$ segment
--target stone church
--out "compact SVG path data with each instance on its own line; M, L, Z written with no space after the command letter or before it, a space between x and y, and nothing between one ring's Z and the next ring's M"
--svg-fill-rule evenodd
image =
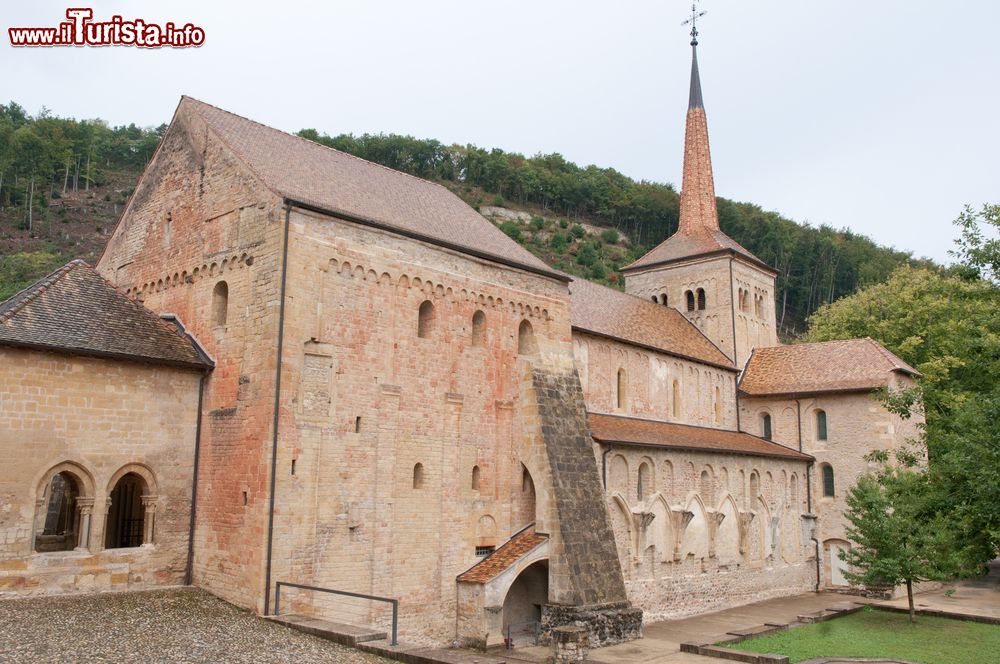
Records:
M872 339L779 345L775 317L775 271L722 232L718 222L705 111L695 55L687 115L679 230L625 270L625 293L557 272L518 245L444 187L356 158L184 96L96 267L73 261L0 306L0 597L193 584L261 615L274 613L276 584L290 583L398 599L401 638L436 644L494 645L528 624L542 631L579 619L589 626L592 644L638 638L645 622L846 584L838 551L846 547L843 496L866 467L865 452L899 445L916 432L872 398L874 390L912 384L919 374ZM366 624L388 621L386 604L284 587L281 610Z

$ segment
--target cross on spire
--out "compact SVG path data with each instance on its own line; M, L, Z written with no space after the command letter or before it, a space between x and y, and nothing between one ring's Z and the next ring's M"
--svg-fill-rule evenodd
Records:
M681 23L684 25L691 24L691 30L690 34L692 38L691 45L694 46L698 45L697 37L699 33L696 26L697 20L706 14L707 14L707 10L698 11L697 8L696 0L692 3L691 12L691 17Z

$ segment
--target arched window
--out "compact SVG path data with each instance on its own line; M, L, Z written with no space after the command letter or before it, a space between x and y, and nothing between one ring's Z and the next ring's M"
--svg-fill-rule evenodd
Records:
M79 511L77 500L81 492L81 486L70 473L63 472L55 475L46 488L43 496L44 514L40 527L35 536L34 548L36 552L66 551L76 548L79 529Z
M824 410L816 410L816 438L823 441L827 440L827 416Z
M718 425L722 423L722 414L721 393L720 388L716 385L715 391L714 408L715 417L715 421Z
M835 493L834 472L832 466L828 464L822 464L821 466L823 486L823 495L826 497L834 497Z
M665 292L660 295L660 303L664 306L668 306L668 296Z
M686 308L689 312L695 310L695 297L693 292L689 290L685 292L686 304Z
M434 306L429 300L425 300L420 306L418 312L418 338L429 338L433 332L434 314Z
M741 297L741 305L740 307L742 311L749 313L750 309L749 300L749 291L744 290Z
M767 440L772 440L772 423L770 414L764 412L761 416L762 437Z
M533 355L537 354L538 348L531 323L527 320L522 320L519 326L518 335L518 355Z
M659 302L658 301L658 299L656 295L652 295L651 298L651 300L655 303Z
M700 475L699 488L699 493L706 504L710 506L714 503L714 499L712 485L711 476L707 470L703 470Z
M755 502L760 493L760 482L758 472L752 471L750 476L750 480L749 484L751 505Z
M755 295L754 302L755 314L758 318L762 317L763 303L763 296Z
M625 368L619 368L617 373L616 386L616 408L623 411L626 407L627 399L627 376Z
M212 321L213 325L218 326L226 325L228 313L228 284L224 281L219 281L215 286L213 290L212 309Z
M422 463L417 462L413 469L413 476L412 485L414 489L421 489L424 485L424 468Z
M681 392L679 380L674 379L672 383L672 414L675 419L679 419L681 416Z
M697 306L698 310L704 310L706 307L706 294L704 288L698 288L697 291Z
M105 533L105 549L140 547L145 541L145 510L142 498L148 491L145 480L135 473L128 473L119 479L111 493Z
M797 475L793 473L790 479L790 496L791 504L792 508L797 510L799 506L798 503L798 484Z
M653 488L653 484L650 465L646 462L642 462L639 467L638 471L637 488L637 496L640 501L645 500L651 492Z
M472 471L471 488L475 491L479 491L480 487L480 469L478 465L474 465Z
M485 332L485 313L478 309L474 314L472 320L472 328L471 345L475 347L479 347L483 345Z

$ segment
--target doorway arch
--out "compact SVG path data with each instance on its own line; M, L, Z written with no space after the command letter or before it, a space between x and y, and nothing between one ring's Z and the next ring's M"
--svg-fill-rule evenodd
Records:
M541 622L542 606L548 602L548 584L549 568L547 559L537 561L528 566L520 572L506 593L502 607L503 633L505 637L509 634L513 635L520 631L535 633L534 623Z

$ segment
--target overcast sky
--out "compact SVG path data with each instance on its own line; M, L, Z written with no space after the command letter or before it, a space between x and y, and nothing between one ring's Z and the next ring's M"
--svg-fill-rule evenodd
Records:
M192 23L205 29L206 45L195 49L79 48L10 48L6 27L57 25L68 4L36 0L4 4L1 61L4 85L0 97L20 103L34 114L44 105L58 115L154 126L169 120L182 93L290 132L308 126L327 133L392 132L527 153L558 152L578 163L613 167L632 177L679 184L690 59L687 30L680 25L691 9L687 0L504 0L328 0L324 2L73 2L70 6L93 6L96 21L116 15L156 22ZM704 0L699 56L719 196L753 202L802 222L849 228L884 244L945 261L954 236L951 223L964 205L1000 201L1000 2L967 2L815 0Z

